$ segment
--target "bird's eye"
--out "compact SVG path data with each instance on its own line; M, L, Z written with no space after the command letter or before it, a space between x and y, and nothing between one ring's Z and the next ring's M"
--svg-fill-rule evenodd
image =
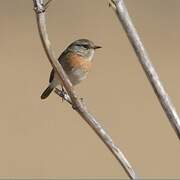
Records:
M84 48L89 49L89 45L83 45Z
M90 49L90 46L87 44L77 44L76 46L85 48L86 49Z

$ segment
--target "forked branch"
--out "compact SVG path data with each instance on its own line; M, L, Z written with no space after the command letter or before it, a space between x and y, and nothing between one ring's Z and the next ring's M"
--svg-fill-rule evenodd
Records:
M171 101L162 84L154 67L152 64L144 46L140 39L135 27L132 22L127 9L125 5L123 0L111 0L109 3L112 8L113 8L123 27L128 37L130 42L133 47L138 58L147 76L149 81L153 87L154 91L158 98L164 111L176 133L179 139L180 139L180 120L174 106Z
M90 113L84 103L79 99L74 90L72 85L63 69L60 64L55 57L49 40L47 31L46 26L45 12L46 8L43 0L33 0L34 5L34 9L36 13L37 22L39 33L44 49L49 61L56 72L59 78L59 79L63 84L70 98L70 101L66 99L67 98L63 95L65 100L71 104L72 106L80 115L90 126L96 133L101 139L109 149L122 166L127 174L131 179L136 179L138 178L130 164L127 160L123 153L120 150L114 143L111 138L98 122L94 116Z

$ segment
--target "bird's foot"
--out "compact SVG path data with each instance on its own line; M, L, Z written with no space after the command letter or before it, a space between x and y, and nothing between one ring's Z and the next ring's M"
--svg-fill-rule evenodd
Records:
M64 99L66 99L67 94L64 88L62 86L61 93L62 101L63 103Z

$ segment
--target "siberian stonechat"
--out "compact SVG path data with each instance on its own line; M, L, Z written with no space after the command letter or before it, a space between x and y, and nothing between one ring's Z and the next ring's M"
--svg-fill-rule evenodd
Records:
M95 52L95 50L101 48L100 46L96 46L93 42L87 39L79 39L70 44L66 49L60 56L58 59L59 62L68 76L72 84L72 85L76 85L82 81L82 80L86 79L87 75L91 68L92 64L92 60L94 56ZM58 77L56 73L55 73L53 69L50 74L49 83L48 87L45 90L42 94L41 97L41 99L43 99L47 98L56 86L60 84L61 85Z

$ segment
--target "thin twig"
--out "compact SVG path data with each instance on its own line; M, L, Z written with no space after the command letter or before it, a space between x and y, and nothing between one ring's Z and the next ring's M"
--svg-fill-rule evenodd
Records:
M58 62L55 57L48 36L46 25L45 13L45 9L43 4L43 0L33 0L34 5L34 9L36 13L37 23L40 36L43 46L49 61L56 72L60 80L63 84L71 100L72 104L72 106L80 115L90 126L96 133L101 139L109 149L122 166L127 174L131 179L137 179L137 176L134 171L130 164L127 160L123 153L120 150L114 143L111 138L95 118L88 110L84 103L78 98L71 83L68 78L62 67Z
M144 46L140 39L135 27L134 26L128 13L128 11L125 5L123 0L110 0L112 1L116 8L113 8L115 11L123 27L126 32L129 39L141 64L153 88L155 93L157 96L165 113L167 116L179 139L180 139L180 120L178 115L173 104L172 103L161 82L155 69L152 64Z
M44 6L46 10L48 8L50 4L53 0L48 0L45 4Z
M113 0L109 0L111 1L108 0L108 2L109 7L114 8L112 9L116 10L116 8L115 4Z

